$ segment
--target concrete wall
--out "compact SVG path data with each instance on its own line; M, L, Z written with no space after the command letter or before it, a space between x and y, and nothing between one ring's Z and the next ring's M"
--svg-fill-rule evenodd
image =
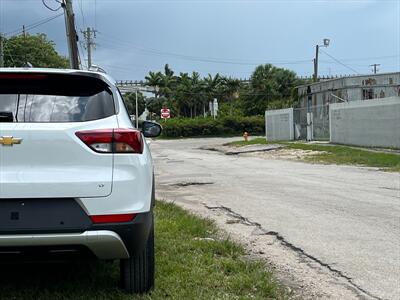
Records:
M339 103L331 104L329 108L330 132L330 140L332 143L365 146L393 147L400 148L400 97L391 97L374 100L370 100L354 101L346 103Z
M267 111L265 113L266 135L266 139L269 141L290 140L294 140L294 135L293 112L293 107L288 109L284 109Z

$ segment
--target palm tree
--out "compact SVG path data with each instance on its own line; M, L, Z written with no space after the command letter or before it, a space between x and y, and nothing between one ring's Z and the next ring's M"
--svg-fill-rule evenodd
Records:
M221 78L218 72L214 77L210 74L208 74L208 76L203 79L204 83L204 89L206 96L204 99L203 106L203 112L205 116L205 108L209 101L211 101L218 96L218 92L221 82Z
M172 69L170 68L168 64L167 63L164 67L164 73L166 76L173 77L174 73Z
M275 79L276 75L277 68L270 64L266 64L257 66L255 70L251 76L250 83L251 81L251 87L258 93L263 93L267 95L271 95L275 96L276 92L278 88L278 85Z
M173 93L173 91L176 86L178 79L175 75L174 77L174 72L170 69L168 64L166 64L164 68L164 74L160 72L161 76L160 93L166 97L168 101L171 101L171 97Z
M199 73L193 72L191 76L187 73L180 73L175 89L174 99L177 103L179 107L181 114L190 117L196 117L198 113L199 103L201 104L205 96L204 91L204 83L201 79Z
M226 78L227 77L223 78L223 94L224 94L223 98L227 100L230 104L230 115L232 115L234 100L239 96L238 94L241 87L241 81L238 79L232 78L230 77Z
M285 102L289 103L292 93L292 88L297 84L296 74L289 70L275 67L270 64L265 64L257 67L250 78L251 86L255 94L253 102L259 102L260 111L263 104L264 108L269 106L271 102L279 101L280 105L284 106Z
M203 88L204 90L204 82L201 80L200 75L198 72L192 72L191 82L192 84L192 105L194 116L195 117L197 116L197 112L198 104L202 104L204 97Z
M162 76L161 72L153 72L151 70L147 76L145 76L146 81L146 85L148 85L154 87L159 87L161 84L162 80ZM155 92L155 98L158 98L159 94L157 90Z
M191 95L192 90L191 79L188 73L180 73L180 77L178 77L178 83L176 87L175 94L175 99L179 107L179 110L182 115L187 116L188 116L188 107L190 107L191 100L192 94Z

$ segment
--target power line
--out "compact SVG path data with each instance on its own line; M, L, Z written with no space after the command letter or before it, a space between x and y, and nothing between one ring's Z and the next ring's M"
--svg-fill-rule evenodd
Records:
M125 48L129 47L129 49L133 48L146 54L162 56L167 56L193 61L208 62L225 64L242 65L249 65L253 66L262 64L259 62L252 62L244 60L230 59L225 59L209 57L204 57L188 55L178 53L168 52L151 48L144 48L133 44L127 41L109 37L111 43L113 43L112 47L115 47L115 43L119 43L120 46ZM309 63L313 60L308 59L306 60L284 61L268 61L276 64L288 65L293 64L300 64ZM104 36L103 32L99 34ZM111 41L112 38L115 41Z
M225 59L210 57L202 57L182 54L170 52L159 50L152 48L147 48L138 46L133 44L128 41L109 36L104 34L105 33L100 32L103 40L107 42L111 42L114 48L117 42L121 47L129 47L146 53L144 54L171 56L188 60L202 61L220 63L234 64L251 65L259 65L260 62L251 61L247 60L229 59ZM279 65L303 64L307 64L311 62L311 59L305 59L301 60L291 60L274 61L268 60L268 62ZM341 61L358 61L374 59L388 59L398 57L400 57L400 55L389 55L385 56L382 56L358 58L350 58L340 59ZM330 61L323 61L326 62L332 62ZM342 64L342 62L337 63ZM107 37L107 39L104 38Z
M321 52L328 56L335 61L341 65L345 67L359 75L360 73L351 67L343 63L331 55L329 54L325 51L321 49L320 50Z
M182 54L170 52L159 50L152 48L146 48L138 46L133 44L128 41L115 38L104 34L105 33L99 32L103 36L99 37L105 41L113 44L109 46L115 47L117 42L121 47L130 47L129 49L133 48L147 55L168 56L187 60L196 61L218 63L228 64L245 65L258 65L262 63L258 62L252 62L248 60L226 59L217 58L209 57L202 57ZM305 60L282 61L276 61L266 60L270 63L280 65L284 65L307 64L311 62L311 59L303 59ZM353 61L351 60L357 61L381 58L392 58L399 57L400 55L389 55L391 56L371 57L352 59L342 59L340 60ZM337 59L333 58L335 62L349 68L348 66ZM350 69L354 72L358 72L353 69ZM330 61L324 61L327 62L332 62ZM107 36L107 39L104 38Z
M26 26L25 25L25 30L27 31L33 29L49 22L63 15L63 13L59 13L59 14L41 20ZM17 35L23 33L23 30L19 29L18 29L5 33L5 36Z
M43 5L48 9L55 12L56 11L57 11L62 8L62 5L61 5L57 8L56 9L52 8L46 4L45 0L42 0ZM55 1L59 3L61 2Z
M366 68L370 65L367 64L363 64L359 63L360 64L351 63L347 63L347 65L355 67L359 67ZM337 61L331 60L319 60L319 63L322 64L340 64L336 62ZM341 59L340 61L342 61Z
M83 10L83 5L82 0L79 0L79 5L80 11L82 18L83 27L85 28L86 26L85 18Z
M353 58L341 59L341 61L364 61L368 60L383 59L389 59L393 58L400 57L400 56L398 53L397 55L393 55L379 56L370 57L358 58Z
M94 8L95 22L95 26L94 26L97 31L97 0L95 0L94 3Z

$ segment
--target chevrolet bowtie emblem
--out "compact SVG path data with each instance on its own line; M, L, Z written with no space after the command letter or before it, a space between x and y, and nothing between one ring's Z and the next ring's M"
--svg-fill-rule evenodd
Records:
M21 144L22 140L21 138L15 138L12 136L3 136L1 137L0 138L0 144L7 146L13 146L15 144Z

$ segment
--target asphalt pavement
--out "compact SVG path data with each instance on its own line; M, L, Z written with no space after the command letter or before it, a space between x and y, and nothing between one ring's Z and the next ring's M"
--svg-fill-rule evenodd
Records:
M173 201L211 208L221 208L255 224L267 234L274 235L285 243L286 248L310 259L316 264L344 280L350 285L354 298L391 299L400 299L400 174L380 171L376 169L350 166L322 165L282 160L273 160L241 155L227 155L214 151L208 151L199 148L224 144L233 139L211 138L207 139L161 140L152 141L151 146L155 164L157 187L157 196ZM264 252L269 250L266 244ZM298 264L305 263L299 259Z

